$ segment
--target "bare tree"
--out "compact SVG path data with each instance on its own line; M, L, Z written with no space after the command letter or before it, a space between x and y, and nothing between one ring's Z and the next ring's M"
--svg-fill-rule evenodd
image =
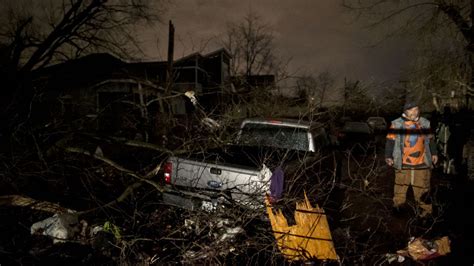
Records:
M463 95L468 94L469 88L470 72L470 68L464 48L460 47L438 47L429 49L425 48L420 50L419 54L412 63L408 70L409 75L407 81L409 84L406 91L407 95L411 95L416 94L416 97L422 101L424 105L430 106L433 102L433 96L441 97L446 100L452 100L456 99L456 104L450 106L457 109L464 105L466 99Z
M343 110L345 116L348 112L354 114L359 114L370 113L373 109L375 104L373 97L370 97L371 85L364 84L359 81L352 81L346 79L344 84L343 91Z
M277 68L278 62L275 52L273 29L268 25L262 22L260 17L254 13L248 13L241 22L228 24L227 30L221 40L221 44L229 51L233 59L231 63L230 70L232 75L243 75L247 76L254 75L274 73Z
M27 1L9 1L5 6L2 22L0 28L0 42L9 58L10 64L16 67L21 72L27 72L44 66L55 60L62 60L80 56L91 52L106 51L125 56L132 51L131 47L138 48L136 40L136 26L144 22L153 22L159 20L160 12L164 10L159 4L145 0L134 1L128 0L115 0L111 1L97 0L79 0L67 1L43 1L39 2Z
M316 107L321 108L326 101L331 89L333 89L334 83L335 82L334 77L327 71L319 73L317 77L310 75L303 76L298 78L296 83L298 95L303 95L308 98L306 99L310 105Z
M360 15L367 15L370 26L386 26L392 29L389 35L405 32L417 33L417 37L424 36L430 37L436 43L447 43L449 48L460 44L464 49L464 53L455 64L464 72L466 64L469 68L469 75L464 82L467 88L466 96L473 95L474 75L474 26L472 22L474 18L474 2L465 0L439 0L427 1L415 0L401 1L379 0L343 0L343 5ZM467 104L469 97L466 97Z

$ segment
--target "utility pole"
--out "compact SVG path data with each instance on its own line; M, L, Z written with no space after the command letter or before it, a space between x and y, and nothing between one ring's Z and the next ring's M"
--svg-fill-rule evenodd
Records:
M173 24L171 20L169 22L169 34L168 43L167 72L167 76L166 83L167 81L166 87L165 96L169 96L170 94L173 83L173 72L174 42L174 33L175 29Z

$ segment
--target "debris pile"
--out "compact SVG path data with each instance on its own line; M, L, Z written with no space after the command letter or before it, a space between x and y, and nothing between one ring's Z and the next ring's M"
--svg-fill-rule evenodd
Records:
M324 260L340 260L336 253L328 223L324 210L318 206L312 207L305 193L305 201L296 203L296 210L294 216L296 224L288 227L288 222L281 210L274 211L270 203L269 197L266 197L267 211L278 247L282 253L287 259L296 261L313 259Z
M387 260L390 263L396 260L399 262L403 262L405 257L409 257L416 261L425 261L446 255L451 252L450 246L450 242L449 237L445 236L440 238L432 240L427 240L420 237L416 238L412 237L408 243L407 248L397 251L397 254L386 254Z

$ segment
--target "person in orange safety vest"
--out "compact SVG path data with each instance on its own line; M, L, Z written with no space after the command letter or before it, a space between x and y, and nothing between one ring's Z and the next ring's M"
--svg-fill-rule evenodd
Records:
M425 198L428 194L430 189L431 170L438 160L436 145L434 141L430 126L430 121L420 116L420 111L418 105L414 102L407 102L404 106L402 116L392 121L389 131L386 138L385 155L385 160L388 165L395 168L395 178L393 202L393 207L397 209L406 202L407 189L411 186L413 190L416 203L420 210L418 213L421 218L432 213L432 204L426 202Z

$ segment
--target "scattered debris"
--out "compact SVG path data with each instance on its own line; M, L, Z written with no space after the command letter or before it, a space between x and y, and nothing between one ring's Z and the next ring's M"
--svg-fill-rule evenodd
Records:
M196 106L198 102L197 103L197 98L195 96L195 92L193 91L186 91L184 94L185 96L189 98L193 105Z
M289 227L287 220L281 210L273 211L268 195L266 201L267 211L278 247L284 256L290 260L306 260L315 258L319 260L340 260L336 253L328 223L324 210L318 206L312 207L305 193L305 201L296 203L296 210L294 216L296 224Z
M236 236L244 232L243 228L239 226L231 228L227 228L226 227L224 235L223 233L217 242L222 242L235 239Z
M450 242L449 237L445 236L434 240L428 240L421 238L414 238L412 237L408 243L408 247L405 249L397 251L397 254L406 257L410 257L416 261L420 261L429 260L437 257L446 255L451 252L450 246Z
M398 261L396 262L401 263L405 261L405 257L398 254L395 254L387 253L385 256L388 263L393 263L391 262Z
M208 235L212 240L209 245L199 245L199 249L186 250L183 255L183 263L195 263L196 261L215 256L225 256L229 253L237 251L234 245L236 237L244 232L244 229L240 226L234 226L232 220L227 218L218 218L205 221L194 216L192 219L186 219L184 228L186 229L185 234L195 233L197 236Z
M53 243L63 243L72 238L78 233L81 232L81 225L78 221L77 215L69 213L65 213L61 214L55 214L51 217L33 224L30 229L31 235L38 234L49 236L53 238Z
M104 224L103 229L105 232L109 232L109 233L113 234L116 240L120 240L122 237L121 231L119 227L112 223L108 221L107 220Z

